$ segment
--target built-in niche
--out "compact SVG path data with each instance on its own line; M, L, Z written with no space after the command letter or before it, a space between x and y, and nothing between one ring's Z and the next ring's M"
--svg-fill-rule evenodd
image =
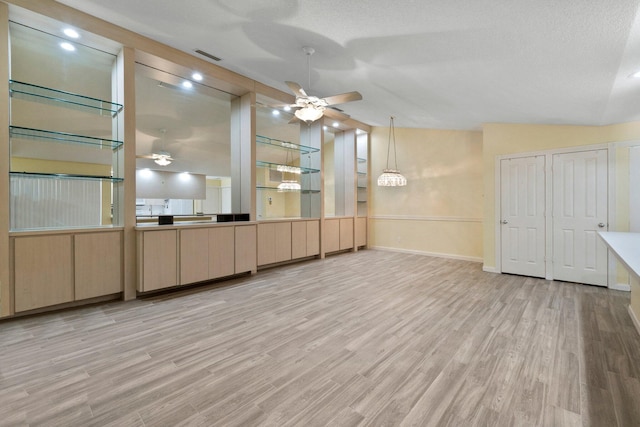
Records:
M183 215L211 215L221 213L231 213L231 102L234 96L200 83L191 76L180 76L137 63L136 68L136 193L137 201L136 211L138 218L160 214Z
M117 74L117 55L120 45L88 33L68 33L68 26L53 20L39 17L39 30L14 22L10 23L11 54L9 83L11 120L9 129L10 141L10 230L118 226L120 209L115 192L122 191L122 171L118 169L123 143L117 124L123 107L116 98Z

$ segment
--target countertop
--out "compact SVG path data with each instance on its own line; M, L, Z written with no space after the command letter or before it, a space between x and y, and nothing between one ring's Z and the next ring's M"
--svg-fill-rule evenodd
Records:
M616 256L625 266L629 271L637 277L640 278L640 233L622 232L599 232L599 235Z

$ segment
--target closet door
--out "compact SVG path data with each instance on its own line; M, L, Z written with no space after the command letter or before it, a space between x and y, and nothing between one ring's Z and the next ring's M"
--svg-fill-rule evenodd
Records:
M500 220L501 234L501 258L502 272L537 277L545 277L545 155L506 159L501 160L501 216Z
M553 279L603 286L607 286L607 250L602 240L598 238L597 231L607 231L608 215L608 163L606 150L595 150L591 151L557 154L553 157Z

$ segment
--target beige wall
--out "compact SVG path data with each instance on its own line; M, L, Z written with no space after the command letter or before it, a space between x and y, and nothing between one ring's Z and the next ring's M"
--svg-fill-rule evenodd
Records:
M375 127L371 134L371 214L369 238L371 246L475 260L482 260L482 132L400 128L395 129L398 158L398 167L408 180L407 186L394 188L377 187L376 180L386 166L389 127ZM393 147L391 153L390 167L394 168Z
M635 316L636 326L638 329L639 334L640 332L640 282L637 278L632 276L631 285L631 300L630 307L633 313L633 316Z

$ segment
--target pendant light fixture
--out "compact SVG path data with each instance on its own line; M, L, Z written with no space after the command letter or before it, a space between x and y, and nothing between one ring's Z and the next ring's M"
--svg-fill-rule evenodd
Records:
M286 154L285 165L278 165L277 170L282 172L282 176L283 178L277 189L278 192L299 192L301 189L301 185L296 179L290 180L285 179L287 173L293 174L297 174L301 173L301 169L290 165L289 157L291 149L287 149ZM291 157L291 163L293 160L293 154ZM286 166L282 168L281 166Z
M378 178L377 183L378 186L388 187L405 186L407 185L407 179L398 171L397 162L397 158L394 123L394 117L390 115L389 137L388 146L386 167ZM389 169L389 163L390 149L392 140L393 138L394 156L395 169Z

